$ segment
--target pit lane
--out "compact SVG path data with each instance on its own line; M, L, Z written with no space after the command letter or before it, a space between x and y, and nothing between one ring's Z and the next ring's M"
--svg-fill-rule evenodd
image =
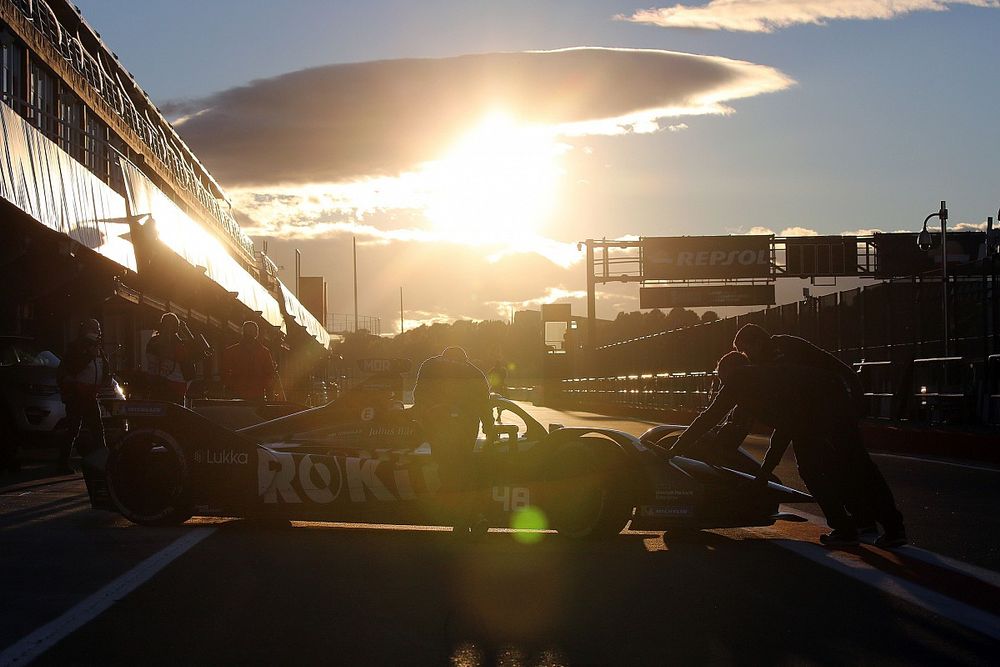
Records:
M40 654L38 664L186 663L509 664L722 664L879 662L893 664L990 664L999 642L957 620L794 552L788 543L825 556L807 525L780 524L773 529L711 531L694 540L661 539L657 533L627 533L608 543L570 544L548 534L535 544L518 543L510 532L492 532L479 544L457 543L447 531L407 527L296 523L292 528L272 529L226 520L212 523L215 532L189 548L143 584ZM0 647L8 646L61 615L191 532L191 525L173 529L137 528L112 515L88 510L81 479L38 477L0 488L0 566L7 575L0 621ZM905 511L914 543L996 570L995 538L976 541L976 533L996 534L996 472L913 460L878 458ZM933 570L919 582L987 615L989 603L958 590L990 583ZM596 424L640 434L647 424L529 407L542 423ZM869 548L857 557L882 564L888 557ZM784 479L799 484L789 460L779 470ZM915 570L912 562L904 561L895 572ZM935 501L925 516L916 512Z

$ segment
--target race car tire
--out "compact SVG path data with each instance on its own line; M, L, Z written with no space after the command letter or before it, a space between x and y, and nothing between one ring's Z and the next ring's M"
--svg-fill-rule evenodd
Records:
M599 438L580 438L558 446L550 459L546 476L546 490L542 507L548 518L549 525L561 536L576 540L607 539L619 534L630 518L632 506L626 494L625 474L618 458L619 454L611 449L610 443Z
M127 434L109 455L106 470L108 491L115 506L125 518L136 524L158 526L181 524L192 516L192 508L188 498L190 474L188 459L183 449L170 434L158 429L141 429Z

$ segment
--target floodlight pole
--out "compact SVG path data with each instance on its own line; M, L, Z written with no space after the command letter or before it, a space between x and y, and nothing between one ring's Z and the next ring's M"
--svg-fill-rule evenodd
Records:
M354 333L358 334L358 298L357 265L356 237L352 237L353 263L353 277L354 299Z
M941 244L942 266L942 295L944 324L943 333L943 356L949 356L949 340L950 336L949 317L949 295L947 257L946 225L948 217L948 211L946 207L946 201L941 201L939 211L928 215L923 222L923 228L918 237L918 246L921 242L921 235L928 235L927 224L930 219L938 217L941 223Z
M592 238L584 241L586 249L587 285L587 345L588 349L593 350L596 345L596 282L594 274L594 244Z
M295 278L294 282L295 290L295 297L300 300L300 293L301 261L301 254L300 250L296 248L294 251L295 255Z

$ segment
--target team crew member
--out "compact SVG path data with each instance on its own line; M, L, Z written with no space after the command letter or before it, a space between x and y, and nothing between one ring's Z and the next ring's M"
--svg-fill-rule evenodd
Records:
M686 453L699 438L737 407L752 418L773 428L771 447L765 459L771 470L762 469L758 476L759 482L764 483L789 442L794 443L797 463L801 477L823 511L832 532L821 537L821 543L830 546L848 546L858 544L857 526L844 507L853 499L849 495L853 487L844 483L832 439L842 428L844 406L849 400L844 389L834 376L798 366L773 364L754 365L740 352L730 352L720 359L716 370L723 386L710 406L695 419L670 450L671 455Z
M242 341L225 349L223 361L224 382L231 395L238 398L254 401L265 401L275 395L282 399L281 392L275 390L277 383L276 365L270 352L258 339L260 330L254 321L245 321L242 327Z
M507 367L502 361L497 360L495 364L489 371L487 375L491 393L507 397L508 390L506 381L507 377ZM498 422L502 410L498 407L496 411L496 417Z
M864 390L858 374L849 366L830 353L801 338L787 335L769 335L767 331L757 325L749 324L740 329L733 342L734 349L745 353L753 364L774 363L791 364L832 373L841 381L851 398L850 418L844 421L842 433L835 444L842 452L842 458L846 467L845 479L856 487L851 495L858 499L859 505L849 507L861 527L874 526L875 520L882 525L883 534L874 541L877 546L889 548L901 546L907 542L903 519L888 484L866 449L858 423L864 412Z
M57 378L68 421L68 436L60 447L57 469L59 473L68 474L75 472L69 462L74 446L82 457L97 449L106 447L103 424L97 395L100 388L110 381L110 367L101 345L101 327L97 320L89 319L80 323L78 337L71 342L59 366ZM85 430L87 437L81 437Z
M187 375L190 375L193 364L190 342L193 337L188 329L173 312L162 314L157 331L146 344L146 369L151 378L149 394L151 399L168 401L183 405L187 389ZM182 328L186 331L186 339L179 336Z
M481 423L487 437L493 437L494 430L489 398L489 384L483 373L470 362L466 353L461 347L448 347L438 356L427 359L419 368L414 389L414 414L426 432L434 455L440 463L443 489L450 494L457 507L452 509L455 531L467 533L475 519L465 496L473 479L472 460L473 452Z
M835 375L844 385L860 417L863 411L864 391L859 375L848 365L829 352L800 337L788 335L771 335L763 328L754 324L747 324L740 329L733 340L733 348L747 356L751 363L756 364L780 362L824 370Z

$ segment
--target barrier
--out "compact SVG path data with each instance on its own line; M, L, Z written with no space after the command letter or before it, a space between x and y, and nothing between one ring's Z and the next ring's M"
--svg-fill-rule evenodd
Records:
M866 416L878 419L890 419L896 416L897 412L894 408L896 393L896 384L893 363L888 361L877 361L875 362L860 362L853 365L860 377L864 391Z
M1000 425L1000 354L988 356L986 363L986 392L985 390L986 402L985 410L986 418L986 423L994 425Z
M575 406L604 405L660 411L699 412L711 402L715 381L715 373L702 371L595 377L568 378L560 381L560 390L564 400Z
M914 421L932 424L962 424L971 422L975 414L975 397L978 391L977 385L980 380L976 363L961 357L937 357L914 360L911 387L911 394L914 400L910 412L910 418Z

